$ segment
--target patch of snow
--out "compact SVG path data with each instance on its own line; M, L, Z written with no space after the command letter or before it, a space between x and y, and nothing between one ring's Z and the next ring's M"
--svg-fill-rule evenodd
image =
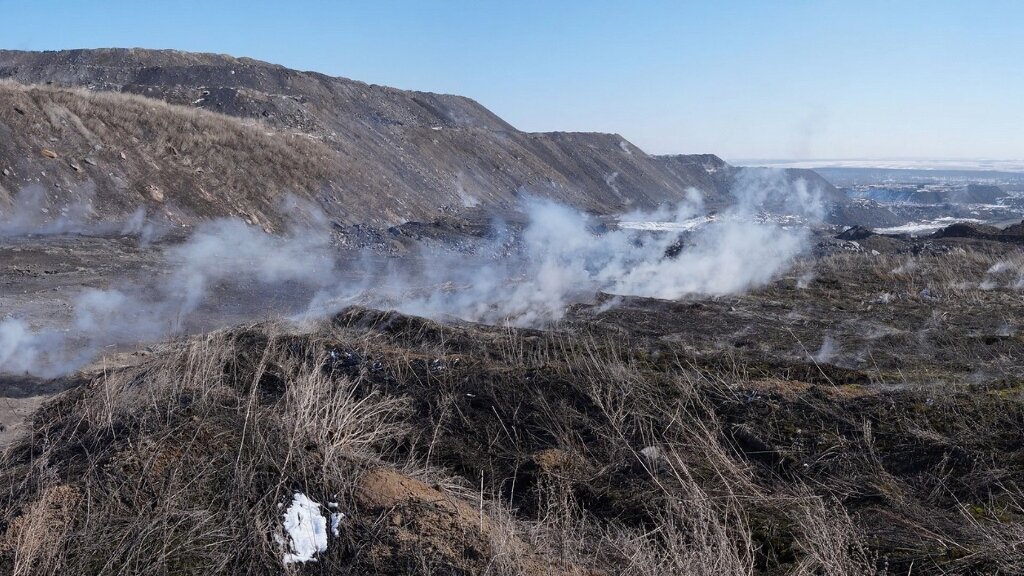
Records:
M673 221L658 222L636 221L619 221L618 226L623 229L650 231L691 231L715 220L710 216L702 216L677 222Z
M824 168L861 168L917 170L959 170L1024 172L1024 159L893 159L889 160L871 159L836 159L802 160L746 159L733 159L729 161L740 166L755 166L779 168L803 168L807 169Z
M826 335L818 351L814 356L814 361L821 363L829 363L835 355L837 346L835 341L832 336Z
M332 512L330 518L332 536L337 537L340 535L340 525L341 521L345 519L345 514L340 512Z
M809 225L806 217L793 214L777 214L762 213L751 216L719 215L704 215L677 221L656 221L618 220L618 228L624 229L650 231L691 231L715 222L752 222L758 224L774 224L783 229L790 229Z
M340 534L340 525L347 515L341 512L332 512L330 516L330 523L332 535L337 538ZM339 506L337 502L332 501L328 503L328 507L332 510L338 510Z
M286 564L311 561L315 561L315 555L327 551L326 520L320 511L320 505L300 492L296 492L290 505L283 516L285 530L288 534L288 542L291 552L285 554L282 561Z
M898 226L874 229L876 233L883 234L903 234L918 235L933 232L955 223L982 223L982 220L974 219L960 219L952 217L943 217L932 220L917 222L913 222Z
M629 145L624 141L620 141L619 143L619 147L626 153L630 155L632 155L632 153L630 149L629 150Z

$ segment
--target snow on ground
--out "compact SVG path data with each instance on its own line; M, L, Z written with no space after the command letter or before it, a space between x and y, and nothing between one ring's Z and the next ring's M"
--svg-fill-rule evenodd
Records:
M315 555L327 551L327 543L326 520L320 511L320 505L310 499L304 494L296 491L292 502L283 516L285 530L288 534L288 544L291 552L285 554L283 560L285 564L311 561L315 561Z
M729 162L739 166L757 166L781 168L802 168L806 169L827 168L859 168L915 170L954 170L987 171L1024 172L1024 159L895 159L889 160L867 159L835 159L801 160L749 159L734 159Z
M618 226L623 229L650 231L692 231L710 222L714 221L714 218L709 216L702 216L678 222L671 221L659 222L637 221L619 221Z
M341 522L345 517L344 513L335 511L339 508L338 502L329 502L328 505L333 511L330 516L331 532L334 537L339 537L340 533L340 526Z
M940 229L956 223L981 223L984 221L977 219L966 219L950 217L942 217L932 220L917 222L913 222L898 226L875 229L875 232L881 234L909 234L913 236L934 232Z
M751 222L759 224L774 224L786 229L797 226L809 225L807 217L797 215L760 213L750 217L742 217L726 215L704 215L680 221L641 221L621 220L617 222L618 227L622 229L650 231L663 231L686 232L692 231L714 222Z

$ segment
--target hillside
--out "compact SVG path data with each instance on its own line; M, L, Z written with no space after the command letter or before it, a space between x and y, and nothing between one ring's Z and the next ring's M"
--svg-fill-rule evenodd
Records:
M284 191L304 195L320 204L328 215L340 222L389 224L412 220L426 220L470 206L512 209L523 192L552 198L598 214L654 207L681 199L691 187L700 190L712 206L728 203L731 167L712 155L658 157L650 156L618 135L590 133L525 133L514 128L479 104L465 97L399 90L230 56L133 49L105 49L50 52L0 51L0 76L22 84L52 85L28 90L9 83L0 92L0 134L11 135L0 150L0 163L11 171L0 182L8 193L36 180L51 190L79 183L94 186L98 204L126 210L132 205L160 203L144 190L155 184L186 221L191 214L236 214L271 225L280 219L268 202ZM117 154L92 154L96 169L75 170L62 161L58 170L39 155L45 146L81 165L87 144L117 151L127 142L147 146L147 158L121 160ZM814 174L813 182L833 204L832 219L846 224L846 199L832 186ZM218 172L215 159L197 157L201 154L231 154L232 178L196 175L197 168ZM144 129L131 122L96 128L115 107L148 124ZM221 138L196 147L185 145L190 134L220 132ZM172 105L146 108L143 101L98 94L143 95ZM885 224L884 210L863 214L860 223ZM210 201L205 194L224 194L227 198ZM248 147L274 150L266 156ZM12 138L30 128L33 136ZM286 165L276 165L279 151Z
M186 222L195 217L238 215L254 223L270 225L282 192L302 194L336 178L331 159L335 153L321 143L298 135L278 133L217 114L187 109L136 96L25 86L5 81L0 86L0 162L3 166L3 178L0 182L0 203L10 203L19 189L43 189L50 208L87 210L94 217L114 217L131 213L142 205L175 221ZM367 217L387 207L366 205L352 217Z

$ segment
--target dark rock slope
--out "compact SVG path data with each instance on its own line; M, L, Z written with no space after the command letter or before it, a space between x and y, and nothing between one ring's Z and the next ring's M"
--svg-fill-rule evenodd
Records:
M607 213L636 208L647 209L682 198L690 187L700 190L712 205L726 203L735 169L713 155L653 157L614 133L522 133L473 100L464 97L400 90L223 55L132 49L105 49L46 52L0 51L0 79L51 86L29 92L30 110L15 111L16 101L27 99L13 82L0 91L0 163L9 171L0 180L8 195L30 182L40 182L55 199L66 201L67 186L88 184L100 205L158 204L181 220L208 214L239 214L271 226L281 219L270 201L285 190L310 198L338 221L385 223L428 219L472 205L508 209L522 193L550 197L593 212ZM130 116L116 128L97 135L95 128L109 124L90 98L96 92L142 95L176 106L140 110L136 100L127 108L150 127L133 130ZM234 135L227 142L212 143L201 152L210 154L234 144L232 178L221 178L221 165L198 157L199 147L188 147L189 134L209 135L212 130ZM807 179L830 199L832 220L850 222L849 201L815 173L788 175ZM200 115L203 126L187 125L188 108L214 112L233 119L234 123ZM45 146L63 157L69 154L80 169L40 156ZM121 159L119 152L144 145L146 160ZM89 156L97 166L83 167L86 141L100 152ZM876 226L885 215L878 211L856 216ZM278 169L273 159L282 154L290 164ZM310 164L310 173L298 174L298 163ZM14 135L28 123L32 136ZM77 112L90 107L92 123ZM236 143L235 134L253 146ZM104 106L119 108L116 102L104 101ZM167 133L176 129L192 130L186 133ZM184 152L169 140L191 149ZM37 117L18 119L34 111ZM60 89L85 88L75 93Z

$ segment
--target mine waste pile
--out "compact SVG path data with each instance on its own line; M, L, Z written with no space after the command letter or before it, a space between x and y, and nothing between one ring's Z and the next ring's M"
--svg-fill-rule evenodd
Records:
M869 197L851 197L812 171L736 167L711 154L651 156L617 134L523 133L467 98L394 89L221 55L115 49L0 54L0 575L386 574L485 575L783 575L1024 574L1024 225L1012 202L966 218L942 205L893 209Z

